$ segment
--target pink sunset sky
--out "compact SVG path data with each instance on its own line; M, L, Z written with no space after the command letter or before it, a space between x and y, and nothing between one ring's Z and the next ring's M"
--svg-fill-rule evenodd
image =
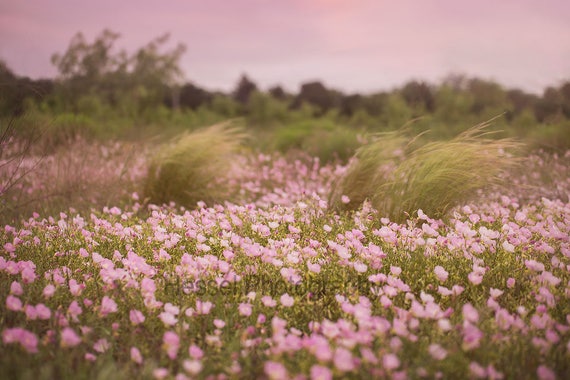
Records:
M349 92L387 90L413 79L438 82L451 72L495 80L504 85L538 93L547 85L557 85L570 78L570 0L488 0L470 1L448 0L387 1L381 0L270 0L174 0L170 1L134 0L0 0L0 56L16 74L38 77L52 77L58 74L50 62L52 53L65 51L72 36L81 30L90 42L106 27L121 34L117 47L132 50L167 32L171 33L171 46L182 41L188 48L181 62L186 79L209 89L231 90L242 73L247 73L263 90L276 83L291 91L296 91L300 83L319 78L328 86Z

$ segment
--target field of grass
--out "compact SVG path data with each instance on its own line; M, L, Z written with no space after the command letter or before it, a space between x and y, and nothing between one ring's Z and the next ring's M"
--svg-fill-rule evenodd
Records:
M360 149L352 160L323 160L307 154L260 153L250 148L236 148L235 141L204 136L198 147L191 144L199 133L172 141L166 151L149 144L78 142L40 155L13 140L4 145L0 159L1 198L0 267L0 379L85 379L90 378L208 379L513 378L570 379L570 153L533 152L520 157L511 165L506 139L486 145L451 147L459 141L428 143L417 148L398 139L399 155L382 149L364 172L354 174L375 142ZM345 186L351 172L364 187L368 175L386 174L387 181L359 192ZM435 202L452 186L454 199ZM430 180L429 174L449 166L452 170ZM211 185L213 198L195 196ZM460 168L453 167L462 153L469 154ZM181 164L165 174L166 165L173 160ZM424 161L436 162L437 170L420 165ZM457 172L474 175L457 182ZM488 144L476 136L472 142ZM388 196L389 208L381 208Z

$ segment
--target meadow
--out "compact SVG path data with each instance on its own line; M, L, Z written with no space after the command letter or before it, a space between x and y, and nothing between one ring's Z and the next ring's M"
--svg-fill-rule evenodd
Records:
M513 140L488 138L484 125L451 140L424 141L422 136L412 140L399 133L338 139L338 131L313 137L314 144L290 144L291 133L279 140L288 148L260 151L246 142L256 139L236 127L221 126L184 134L163 144L77 140L61 149L44 150L15 139L4 139L0 166L2 182L2 224L0 232L0 377L24 379L81 378L218 379L299 379L420 378L559 379L570 378L570 152L529 151ZM350 146L347 153L330 156L339 146Z

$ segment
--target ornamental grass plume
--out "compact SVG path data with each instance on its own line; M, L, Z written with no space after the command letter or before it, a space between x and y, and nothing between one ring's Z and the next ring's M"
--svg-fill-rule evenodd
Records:
M156 204L164 204L172 201L182 206L194 208L200 200L208 204L218 203L231 198L231 190L228 186L228 179L232 166L233 160L245 136L242 129L225 122L179 136L170 143L160 147L150 162L144 189L144 193L150 202Z
M510 152L521 148L521 144L511 139L492 139L488 130L489 122L485 122L466 131L449 141L436 141L420 144L418 138L406 139L401 131L381 135L373 142L360 148L346 172L335 184L329 198L329 203L335 210L357 210L365 200L370 201L381 217L387 217L396 222L402 222L420 209L431 218L442 218L452 208L471 199L477 190L501 183L501 174L516 165L520 160ZM350 202L343 202L342 196L347 196Z

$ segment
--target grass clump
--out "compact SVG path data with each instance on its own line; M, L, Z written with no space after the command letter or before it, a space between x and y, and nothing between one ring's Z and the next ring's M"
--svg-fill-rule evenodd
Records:
M181 134L171 142L160 147L150 162L144 188L145 197L153 204L164 204L172 201L182 206L193 208L201 201L211 204L221 202L231 197L231 190L227 185L233 159L245 137L241 129L226 122L218 124L190 133Z
M487 130L488 122L476 126L447 141L434 141L421 144L417 138L409 140L400 132L384 134L373 142L359 149L347 171L336 183L328 201L335 210L357 210L366 199L383 216L397 222L401 222L420 209L432 218L441 218L452 208L475 196L477 190L500 183L501 173L519 162L517 158L507 152L519 148L520 144L510 139L491 139Z

